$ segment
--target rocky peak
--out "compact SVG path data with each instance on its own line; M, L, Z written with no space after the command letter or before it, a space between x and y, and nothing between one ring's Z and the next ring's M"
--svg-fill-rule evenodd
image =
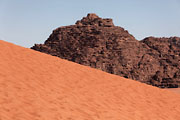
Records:
M180 38L176 37L166 38L162 38L148 37L141 41L136 40L132 35L122 28L118 26L114 26L112 19L104 19L97 16L97 15L93 13L89 14L76 22L76 25L65 26L57 28L49 37L43 44L35 44L32 49L65 59L84 65L90 66L110 73L118 75L145 83L160 87L180 87Z
M106 27L113 27L114 26L113 21L113 20L109 18L103 19L98 16L97 15L93 13L89 13L86 17L83 17L83 19L77 21L76 24L76 25L81 26L86 25L84 26L88 25L92 25Z
M87 18L92 19L101 18L94 13L89 13L88 15L87 13Z

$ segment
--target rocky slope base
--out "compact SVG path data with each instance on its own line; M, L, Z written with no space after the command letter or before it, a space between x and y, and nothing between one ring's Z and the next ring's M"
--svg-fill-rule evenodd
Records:
M118 75L145 83L160 87L180 87L180 38L176 37L166 38L156 38L152 37L146 38L141 41L136 40L128 31L120 27L114 25L112 19L103 19L99 17L95 14L88 14L87 17L83 17L83 19L77 21L75 25L66 26L55 29L48 39L46 40L44 44L35 44L32 49L65 59L84 65L90 66L110 73Z

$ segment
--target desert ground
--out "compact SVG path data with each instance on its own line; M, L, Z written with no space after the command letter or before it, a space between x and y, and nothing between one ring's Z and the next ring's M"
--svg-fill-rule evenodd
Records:
M169 90L173 92L178 93L180 94L180 88L170 88L166 89Z
M85 66L81 65L65 60L42 53L26 48L21 47L4 41L0 41L0 114L0 120L180 120L180 94L165 89L161 89L132 80L127 79Z

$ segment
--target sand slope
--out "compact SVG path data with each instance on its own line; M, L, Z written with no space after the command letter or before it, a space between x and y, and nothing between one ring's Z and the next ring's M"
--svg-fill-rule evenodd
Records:
M97 70L48 55L25 48L11 44L6 42L0 41L0 120L180 120L180 95L167 90L163 90L131 80L127 80L118 76L113 75Z
M166 89L169 90L173 92L178 93L180 94L180 88L170 88Z

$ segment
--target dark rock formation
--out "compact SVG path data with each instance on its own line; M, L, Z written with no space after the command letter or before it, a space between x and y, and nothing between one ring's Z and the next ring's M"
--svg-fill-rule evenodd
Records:
M144 67L151 64L157 67L157 69L154 69L153 75L150 79L150 84L154 85L159 86L159 83L161 83L161 87L165 86L170 87L178 87L180 84L180 38L176 37L164 38L159 38L149 37L139 42L144 43L151 49L148 54L149 54L154 58L155 58L154 62L150 63L145 63L147 64L142 67Z
M35 44L32 49L65 59L84 65L90 66L107 72L140 81L149 84L160 87L178 87L180 84L180 38L176 37L168 38L155 38L151 37L147 38L141 41L136 40L132 35L122 28L114 25L111 19L103 19L99 17L95 14L89 14L81 20L77 21L75 25L68 26L56 28L47 40L46 40L44 44Z

